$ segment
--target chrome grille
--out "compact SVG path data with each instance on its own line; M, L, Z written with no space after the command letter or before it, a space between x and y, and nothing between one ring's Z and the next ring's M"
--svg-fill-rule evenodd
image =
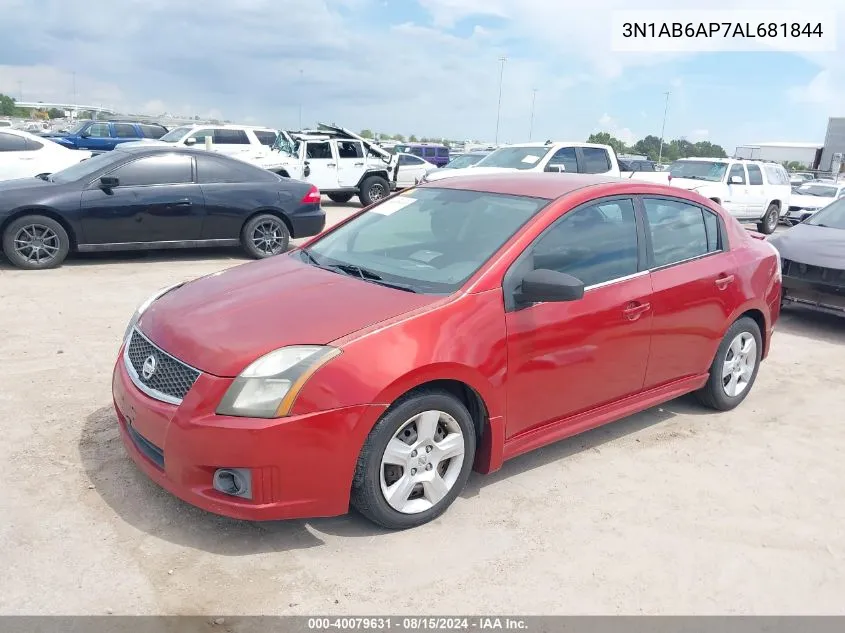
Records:
M179 404L198 378L201 372L180 361L153 344L136 329L132 333L128 344L125 349L124 360L133 382L148 395L162 401ZM145 377L144 366L148 362L148 375ZM151 366L153 371L149 372Z

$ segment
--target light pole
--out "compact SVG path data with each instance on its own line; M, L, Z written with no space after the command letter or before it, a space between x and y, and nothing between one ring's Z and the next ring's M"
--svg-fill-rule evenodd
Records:
M538 90L535 87L532 92L532 100L530 122L529 135L528 140L531 141L533 132L534 115L535 109L536 95Z
M301 68L299 71L300 79L299 83L300 87L299 120L299 130L302 131L302 113L303 107L302 103L303 97L303 71Z
M663 121L661 131L660 146L659 150L658 165L662 164L662 151L664 143L665 126L668 110L670 91L668 91L665 93L666 99L665 104Z
M18 83L19 91L19 95L20 101L21 101L25 100L23 98L22 81L19 80Z
M500 122L500 117L502 92L504 65L507 60L508 59L503 56L499 58L500 66L499 89L497 110L496 131L494 144L498 146L498 141Z

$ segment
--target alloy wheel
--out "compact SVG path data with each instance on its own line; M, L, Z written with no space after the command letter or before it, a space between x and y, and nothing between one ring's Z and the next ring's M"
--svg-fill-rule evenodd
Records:
M17 253L28 262L39 264L47 263L56 257L61 248L60 239L54 230L44 225L35 223L21 227L14 238L14 248Z
M723 362L722 379L722 384L726 395L733 398L743 393L748 386L753 375L757 360L757 342L750 332L741 332L733 340L728 348Z
M266 255L275 255L281 253L285 247L285 232L284 228L279 221L266 220L257 225L253 231L251 238L254 245L257 250Z
M369 189L369 194L370 200L374 202L382 199L385 195L385 191L384 186L378 183L372 184Z

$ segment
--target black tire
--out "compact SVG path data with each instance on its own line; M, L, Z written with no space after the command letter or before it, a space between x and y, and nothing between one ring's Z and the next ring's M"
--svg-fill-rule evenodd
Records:
M441 515L462 491L471 473L477 441L473 419L464 404L454 396L438 390L422 390L407 395L393 404L372 429L359 455L351 490L351 505L361 514L378 525L390 529L407 529L427 523ZM458 424L464 439L464 452L458 476L448 493L438 502L426 510L413 514L401 512L390 506L381 489L382 457L388 444L401 429L415 416L423 412L432 410L446 413Z
M61 265L66 258L70 248L70 239L64 227L58 222L50 217L39 215L27 215L16 219L7 226L2 237L2 244L4 253L10 263L19 268L30 270L38 270L55 268ZM32 246L23 246L21 240L29 240Z
M386 197L390 194L390 185L387 179L380 176L369 176L362 181L360 188L359 199L362 205L368 206Z
M327 195L330 200L336 203L341 204L349 202L352 199L353 195L352 193L331 193Z
M290 233L284 221L278 216L271 214L259 214L246 222L241 233L241 244L248 255L256 259L262 259L284 253L289 249Z
M767 209L766 213L757 224L757 230L761 233L768 235L774 233L778 225L779 219L779 208L775 203L771 203Z
M695 394L700 402L710 408L722 411L727 411L736 407L745 399L752 389L758 373L762 351L762 338L759 326L754 320L748 317L741 317L727 331L717 351L709 372L709 379L705 386ZM731 396L726 393L723 376L723 368L727 358L729 349L734 340L743 333L751 334L755 342L754 368L745 388L737 396Z

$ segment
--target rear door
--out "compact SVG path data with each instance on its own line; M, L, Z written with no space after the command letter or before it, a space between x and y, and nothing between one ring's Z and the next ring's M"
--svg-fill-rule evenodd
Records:
M607 151L601 148L582 147L575 150L578 156L579 172L590 174L604 174L609 172L613 169L613 165Z
M96 244L167 242L201 239L203 219L205 214L204 199L199 185L194 182L193 157L183 154L156 154L125 163L107 174L119 178L119 185L109 190L102 189L98 178L83 191L81 203L85 243Z
M644 388L649 389L683 378L702 374L708 370L725 330L729 317L742 300L735 260L729 249L725 227L720 217L709 209L678 198L655 196L641 198L648 248L648 265L651 272L652 293L653 332Z
M138 130L135 125L127 123L112 123L112 130L116 139L116 144L124 142L139 140L141 137Z
M338 156L337 161L337 170L338 186L343 187L356 187L364 170L364 147L362 142L353 140L336 140L336 148Z

